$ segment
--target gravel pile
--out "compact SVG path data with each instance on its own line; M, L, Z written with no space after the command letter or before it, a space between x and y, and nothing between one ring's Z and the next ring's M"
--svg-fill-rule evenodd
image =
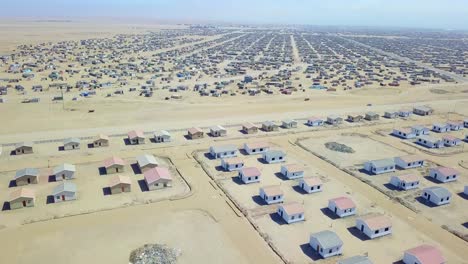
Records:
M177 258L181 254L180 250L175 250L177 249L170 248L165 245L155 244L147 244L132 251L130 255L130 259L129 260L131 264L173 264L177 263Z
M350 147L346 145L335 142L327 142L326 144L325 142L325 147L331 150L344 153L354 153L355 151Z

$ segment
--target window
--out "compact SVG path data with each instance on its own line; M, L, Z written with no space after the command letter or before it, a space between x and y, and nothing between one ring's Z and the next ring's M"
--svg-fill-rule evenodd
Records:
M373 233L378 234L379 232L379 230L377 230Z
M442 197L441 202L445 200L443 199Z
M320 184L318 187L317 185L317 189L320 189L321 188Z
M389 231L389 230L388 226L386 229L385 227L385 231Z
M251 177L248 177L248 181L252 180L251 179Z
M275 196L274 195L273 200L276 200L278 198Z
M280 156L279 159L280 160L282 160L284 158Z
M313 186L309 189L314 190L314 186Z
M258 176L255 176L255 179L258 179Z
M291 215L291 220L294 220L295 218L294 214L292 217Z
M329 253L332 253L333 251L333 249L331 249L330 248Z

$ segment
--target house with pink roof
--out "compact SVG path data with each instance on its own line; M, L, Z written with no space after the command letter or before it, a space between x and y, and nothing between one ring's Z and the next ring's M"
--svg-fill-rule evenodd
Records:
M130 192L131 190L131 180L129 176L116 175L109 180L109 189L110 187L111 194L118 194L124 192Z
M451 131L457 131L463 129L464 125L463 121L459 120L455 120L457 121L451 121L447 122L448 125Z
M419 177L415 174L406 174L404 175L400 175L392 176L390 182L391 185L402 190L407 190L414 189L418 188L420 183L419 181Z
M244 143L244 149L249 155L256 154L261 154L268 151L270 148L270 144L266 142L255 142L251 143Z
M261 172L255 167L246 167L239 170L238 176L243 183L247 184L256 182L260 182L260 180Z
M368 237L372 239L391 234L392 232L392 225L391 221L388 217L381 215L371 215L369 216L361 217L356 220L356 228L357 228Z
M281 217L283 218L283 220L289 224L305 220L304 208L303 204L301 204L297 202L289 202L291 203L286 203L279 206L277 210L277 214Z
M97 148L98 147L104 147L109 146L109 137L107 135L99 134L93 141L93 147Z
M105 160L103 163L103 165L106 171L106 174L120 173L124 171L125 165L125 164L124 160L118 157L114 156L110 158Z
M191 140L203 138L204 137L204 133L202 129L197 127L191 127L193 128L189 128L187 132L188 132L188 136Z
M307 119L306 125L307 125L311 127L322 126L324 124L324 120L320 118L316 117L311 117Z
M258 132L258 128L255 124L248 122L242 124L242 131L246 134L254 134Z
M147 185L149 190L155 190L173 186L172 185L172 177L168 169L163 167L156 167L148 170L144 172L144 179Z
M330 198L328 205L328 209L329 209L333 212L339 217L341 218L349 216L356 214L356 206L355 204L350 198L346 197L339 197L331 199Z
M145 142L145 137L143 131L139 130L134 130L127 133L129 142L131 145L135 145L144 144Z
M302 179L301 179L299 183L300 188L304 190L305 192L310 194L311 193L319 192L323 190L322 186L323 184L319 177L306 177Z
M281 174L287 178L290 179L304 178L304 168L301 166L297 164L289 164L285 165L282 165L281 168Z
M230 158L223 158L221 161L221 166L222 166L224 170L229 171L239 170L243 168L244 166L244 161L241 159L237 157L232 157Z
M282 203L284 200L284 194L279 185L269 185L271 186L267 186L260 188L259 195L264 201L268 204Z
M437 167L435 168L431 168L429 174L429 176L435 179L440 182L445 183L449 182L456 181L459 176L460 172L453 168L445 167Z
M462 141L460 138L455 137L451 135L444 135L442 138L443 144L448 147L458 146L459 145L463 142Z
M33 207L35 203L35 194L33 190L26 188L19 188L11 193L10 195L9 202L10 208L11 210L16 209L27 207Z
M404 252L403 263L408 264L447 264L446 260L439 249L433 246L424 244L413 248L409 249Z

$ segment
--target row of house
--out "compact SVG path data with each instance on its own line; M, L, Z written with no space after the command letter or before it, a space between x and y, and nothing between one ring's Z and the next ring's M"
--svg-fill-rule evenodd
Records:
M23 187L19 188L11 193L8 202L11 210L35 206L36 197L34 191L28 188ZM76 184L68 181L58 184L53 190L50 195L52 198L54 203L58 203L66 201L77 200L77 189Z
M408 169L415 168L424 166L424 160L421 156L417 155L408 155L399 157L383 159L369 161L364 164L364 168L368 173L376 175L395 171L397 166L398 167L403 170Z

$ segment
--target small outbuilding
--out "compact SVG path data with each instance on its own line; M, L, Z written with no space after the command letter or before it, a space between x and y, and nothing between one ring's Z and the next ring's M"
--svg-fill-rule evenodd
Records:
M268 204L282 203L284 199L284 194L279 185L270 185L272 186L267 186L260 188L259 196Z
M289 202L291 203L286 203L279 206L277 210L277 214L281 217L283 218L283 220L289 224L305 220L304 207L303 205L297 202Z
M204 133L202 129L197 127L193 127L189 129L188 130L188 137L193 140L195 139L199 139L204 137Z
M244 163L243 160L237 157L233 157L231 158L223 158L221 161L221 166L222 166L224 170L229 171L239 170L243 168L244 167Z
M238 176L243 183L246 184L257 182L260 182L261 172L255 167L244 167L239 170Z
M420 167L424 166L424 158L419 155L404 155L406 156L396 157L395 160L396 166L397 166L402 169L408 169Z
M54 199L54 203L57 203L65 201L76 200L77 198L77 188L75 184L71 182L64 182L56 186L53 190L52 195Z
M268 151L270 148L270 144L266 142L255 142L251 143L244 143L244 149L246 152L246 153L250 155L255 154L261 154Z
M340 117L336 115L331 115L327 117L327 123L331 125L337 125L342 123L343 122L343 118Z
M441 251L437 248L433 246L423 244L414 248L406 250L403 257L403 263L408 264L447 264L446 260Z
M324 120L320 118L316 117L312 117L308 118L308 119L306 124L311 127L322 126L324 124Z
M384 117L390 119L394 119L398 117L399 116L399 112L397 111L393 112L387 111L384 113Z
M304 177L304 168L301 166L297 164L290 164L286 165L282 165L281 168L281 174L285 177L289 179L293 179L302 178Z
M438 206L450 203L452 194L446 189L442 187L437 186L434 186L423 189L422 197L428 201Z
M322 186L323 184L319 177L306 177L302 179L301 179L299 183L300 188L305 191L305 192L310 194L311 193L319 192L323 190Z
M266 121L262 123L262 130L266 132L278 131L279 129L278 125L277 125L272 121Z
M237 156L238 149L237 148L235 145L224 145L220 146L211 146L209 150L211 156L216 159L221 158L226 158L233 157Z
M349 116L348 114L347 121L352 122L358 122L362 121L363 117L364 118L363 116L358 114L353 114L355 115L350 114Z
M444 146L448 147L452 147L461 145L462 141L462 140L458 138L451 135L444 135L442 138L442 140L444 144Z
M327 230L311 234L309 244L312 248L314 250L320 255L324 258L327 258L343 254L342 253L342 249L343 243L337 234L332 231Z
M369 121L375 121L380 119L380 115L374 112L367 112L365 115L365 119Z
M25 154L29 154L33 153L33 143L31 142L22 142L17 144L16 143L14 153L17 155Z
M430 177L442 183L452 182L457 180L460 174L461 173L457 170L453 168L445 167L438 167L434 168L431 168L429 174Z
M284 162L285 162L286 158L286 153L280 150L269 150L265 152L264 152L262 157L264 161L268 163L269 164Z
M63 147L64 150L73 150L80 149L80 139L78 138L68 138L64 140Z
M447 122L448 125L451 131L457 131L463 129L464 125L464 122L460 120L456 120L458 121L451 121Z
M107 135L99 134L93 141L93 145L95 148L100 147L105 147L109 146L109 137Z
M114 156L110 158L106 160L105 160L103 164L106 171L106 174L119 173L123 172L124 170L125 164L124 160L118 157Z
M404 175L392 176L390 182L393 186L402 190L408 190L418 188L420 183L419 181L419 177L415 174L406 174Z
M75 178L76 168L74 165L66 163L65 163L58 166L53 169L53 176L54 176L56 181L66 180L70 180L74 178Z
M448 124L444 123L434 123L432 127L432 131L439 133L444 133L450 131L450 128Z
M38 184L39 170L35 168L23 168L25 169L18 170L15 175L14 179L16 183L16 186L21 186L31 184Z
M170 142L171 140L171 135L168 131L164 130L160 130L160 131L155 132L153 136L155 143L161 143Z
M298 123L297 122L296 120L292 119L286 119L282 121L282 127L286 129L297 128Z
M9 203L11 211L12 210L27 207L33 207L35 204L35 194L33 190L26 188L19 188L11 193L9 199Z
M140 171L144 173L144 172L148 170L159 166L159 164L156 159L153 155L145 154L143 155L141 155L136 158L138 166L140 169Z
M361 217L356 220L356 228L357 228L368 237L371 239L391 234L392 232L392 225L391 221L388 217L381 215L370 215L372 216Z
M434 111L431 107L425 106L418 106L413 108L413 113L418 115L423 116L432 115Z
M328 209L330 209L336 215L341 218L349 216L356 214L356 206L355 204L350 198L346 197L338 197L336 198L330 199L328 203Z
M172 187L172 182L173 180L168 168L160 167L156 167L148 170L144 172L144 178L149 190L155 190L164 188L168 187Z
M112 195L113 194L117 194L125 192L130 192L131 190L131 178L127 176L118 175L114 176L110 179L109 186Z
M242 125L242 131L246 134L254 134L258 132L258 127L252 123L248 122L247 122L243 124Z
M212 137L222 137L227 135L227 131L223 126L219 125L215 126L210 128L210 133Z
M392 158L386 158L388 159L384 159L369 161L364 164L364 169L369 173L374 174L376 175L395 171L395 160Z
M128 136L129 143L132 145L136 145L145 144L145 137L143 131L139 130L134 130L129 132L128 132L127 136Z

